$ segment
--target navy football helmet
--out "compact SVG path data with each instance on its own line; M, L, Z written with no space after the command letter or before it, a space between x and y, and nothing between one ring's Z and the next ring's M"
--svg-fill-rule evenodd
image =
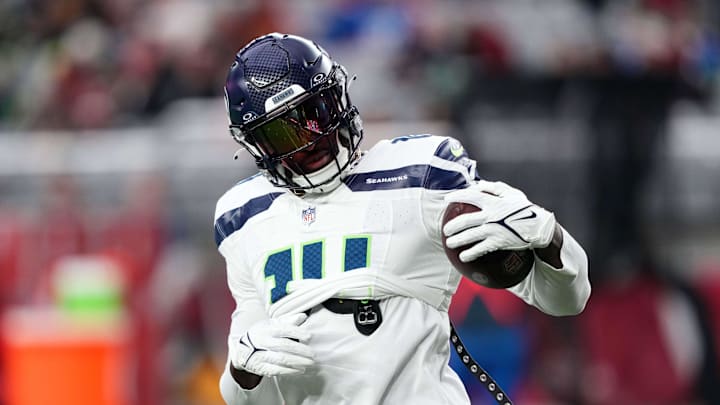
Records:
M347 71L330 57L326 51L312 41L298 36L274 33L253 40L238 52L228 74L225 87L225 95L231 135L253 156L258 167L274 185L302 192L328 192L339 185L344 174L359 154L359 144L362 137L362 124L357 109L350 101L348 90L349 81Z

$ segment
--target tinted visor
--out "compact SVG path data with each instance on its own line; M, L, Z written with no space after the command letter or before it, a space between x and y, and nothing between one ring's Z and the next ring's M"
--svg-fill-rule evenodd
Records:
M283 157L291 153L302 149L318 141L322 136L331 132L338 127L340 115L339 107L336 99L331 89L317 93L282 115L248 131L248 137L260 150L271 158Z

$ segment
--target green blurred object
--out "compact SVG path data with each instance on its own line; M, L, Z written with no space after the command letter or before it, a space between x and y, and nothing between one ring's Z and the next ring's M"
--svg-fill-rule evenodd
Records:
M75 315L104 315L113 316L124 309L123 295L125 284L119 267L112 260L100 255L89 255L85 256L69 256L58 261L54 269L53 286L56 306L64 312Z

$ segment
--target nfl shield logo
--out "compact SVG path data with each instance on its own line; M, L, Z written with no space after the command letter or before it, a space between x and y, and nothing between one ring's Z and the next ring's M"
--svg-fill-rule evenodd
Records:
M308 225L312 224L315 220L316 216L316 208L314 207L307 207L309 208L303 210L302 213L302 220L304 224Z

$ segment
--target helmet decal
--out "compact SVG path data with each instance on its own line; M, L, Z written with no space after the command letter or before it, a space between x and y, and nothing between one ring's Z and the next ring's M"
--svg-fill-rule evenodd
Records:
M320 83L325 80L326 77L325 73L319 72L321 73L318 73L312 77L312 84L315 85Z
M264 87L271 83L267 80L260 77L250 77L250 81L255 85L258 87Z
M300 85L294 84L289 87L270 97L265 101L265 111L271 111L283 104L288 102L304 93L305 91Z

